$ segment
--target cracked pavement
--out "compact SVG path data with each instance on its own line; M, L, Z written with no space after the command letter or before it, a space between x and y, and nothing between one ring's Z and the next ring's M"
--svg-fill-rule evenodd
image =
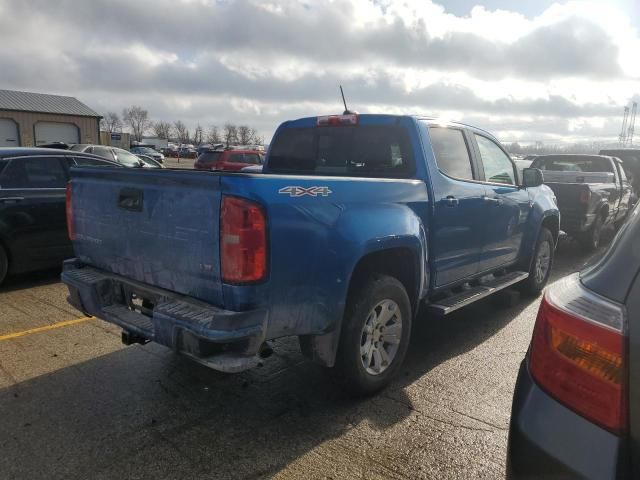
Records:
M85 322L0 341L0 475L4 479L114 479L239 478L322 479L355 478L494 479L503 477L512 394L519 365L527 349L540 299L525 299L506 293L471 306L440 320L419 315L412 336L412 345L400 377L388 389L369 399L351 399L326 371L302 358L295 338L274 341L274 354L261 367L233 376L206 369L157 345L123 347L118 328L94 319ZM12 279L0 289L0 336L49 325L83 316L66 303L66 290L53 272ZM568 242L558 252L553 280L579 269L588 258Z

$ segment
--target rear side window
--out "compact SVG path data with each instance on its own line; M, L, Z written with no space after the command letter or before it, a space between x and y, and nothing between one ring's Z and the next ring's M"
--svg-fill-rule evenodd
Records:
M515 179L514 166L511 160L507 155L496 143L489 139L480 135L475 134L478 145L486 179L488 182L504 184L515 185Z
M620 175L621 178L621 182L628 182L628 179L625 172L624 168L619 164L618 163L618 168ZM1 170L1 165L0 168Z
M429 134L437 164L440 171L449 176L457 179L468 180L473 180L473 175L470 156L462 131L460 130L442 127L429 127Z
M244 153L234 153L230 155L229 162L234 163L256 164L260 164L260 158L258 154Z
M388 177L406 178L414 174L415 164L409 136L405 129L397 126L377 125L364 125L366 126L345 127L290 128L282 130L276 137L272 146L269 161L269 169L276 172L301 172L306 174Z
M67 181L67 177L66 172L61 162L58 158L44 157L37 157L33 158L28 158L12 159L0 174L0 188L65 188Z
M113 164L107 161L103 161L98 159L86 157L74 157L75 164L79 166L114 166Z

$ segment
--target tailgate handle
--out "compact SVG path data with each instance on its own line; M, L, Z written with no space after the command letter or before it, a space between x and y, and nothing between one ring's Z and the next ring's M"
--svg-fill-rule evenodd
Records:
M118 207L126 210L142 212L143 208L143 191L138 189L129 188L125 188L120 191L118 201Z

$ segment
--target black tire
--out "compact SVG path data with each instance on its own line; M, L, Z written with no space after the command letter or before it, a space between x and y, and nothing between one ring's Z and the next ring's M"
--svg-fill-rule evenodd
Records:
M549 279L553 267L553 263L555 255L555 241L551 232L546 228L542 228L539 234L529 271L529 277L520 283L519 288L522 293L529 296L535 296L539 295L546 285ZM546 253L548 256L548 267L541 272L539 271L540 263L538 262L543 262ZM547 245L548 249L544 246Z
M601 238L604 222L602 215L598 215L590 229L586 232L578 239L583 248L587 252L591 252L597 249L600 245Z
M359 281L350 294L344 316L336 366L348 390L357 395L370 395L387 386L396 374L404 361L410 338L412 318L412 311L410 301L403 284L393 277L385 275L375 275L369 280ZM395 312L388 322L396 322L400 313L400 335L392 335L399 343L388 343L384 341L384 328L398 330L396 323L386 323L381 331L369 332L365 331L365 326L373 318L384 318L374 315L374 309L382 314L382 308L379 304L391 306ZM394 349L393 345L397 345L390 361L384 366L385 361L380 354L381 348L388 355L386 348ZM370 373L364 364L369 360L369 370L374 370L377 362L382 362L379 373ZM361 354L361 348L365 349L370 344L369 354ZM374 342L366 337L374 338L377 333L379 341ZM375 355L371 353L371 349L378 351Z
M1 285L6 277L8 270L8 258L4 249L1 244L0 246L0 285Z
M614 223L614 227L616 232L619 231L626 222L629 216L630 210L627 210L627 211L624 217L618 220Z

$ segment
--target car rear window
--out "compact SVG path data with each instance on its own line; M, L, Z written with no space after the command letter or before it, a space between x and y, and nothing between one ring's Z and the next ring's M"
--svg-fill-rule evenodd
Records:
M368 176L406 178L413 174L415 166L410 140L406 129L397 126L379 125L365 125L367 126L344 127L286 128L275 137L268 162L270 171L325 175Z
M197 161L201 163L214 163L219 160L219 159L223 152L219 151L206 151L202 153L198 157Z
M583 157L539 157L532 163L531 167L541 169L539 170L554 171L583 172L606 172L613 173L611 162L606 159L598 157L590 157L587 156Z

